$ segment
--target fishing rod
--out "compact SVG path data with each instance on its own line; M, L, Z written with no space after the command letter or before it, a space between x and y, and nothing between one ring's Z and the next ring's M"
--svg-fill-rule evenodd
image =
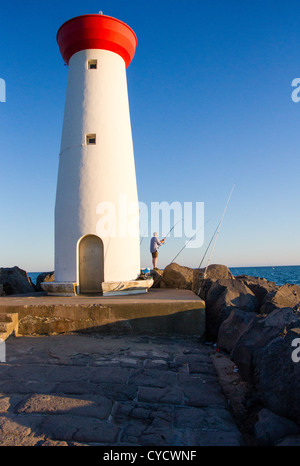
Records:
M147 230L145 230L145 232L140 241L140 247L145 236Z
M183 218L180 219L180 220L176 222L166 235L161 241L165 240L168 235L170 234L177 224L183 220ZM140 246L142 242L145 236L144 236L146 232L146 230L140 242ZM150 220L149 221L150 223Z
M203 279L205 278L207 269L215 247L216 243L220 230L221 226L223 222L226 211L231 197L234 189L235 187L235 183L232 188L229 196L220 222L213 236L215 237L214 243L212 249L212 250L208 259L208 261L204 272ZM198 296L200 292L202 284L201 283L198 293Z
M140 247L142 243L146 233L148 230L148 228L150 224L150 219L149 217L148 223L146 227L145 231L142 237L141 238L140 243Z
M209 248L214 238L216 238L215 239L212 250L207 263L204 273L203 278L205 278L206 272L215 247L216 241L219 234L220 230L229 202L233 192L235 185L233 185L233 186L228 199L221 219L211 239L203 257L200 263L199 268L200 270L200 268ZM178 256L186 247L189 243L196 235L198 231L203 227L201 226L194 234L193 236L189 238L189 239L180 250L174 258L170 264L172 264ZM201 290L201 284L198 292L198 296ZM161 275L157 283L162 279L162 275Z
M220 224L221 223L219 223L209 243L203 256L198 268L200 269L203 261L206 255L213 240L213 239L215 236L217 232L218 228Z
M165 240L168 235L170 234L177 224L183 220L183 218L182 218L178 221L177 221L166 235L161 241Z
M189 243L196 235L198 231L202 228L204 227L202 225L194 234L192 237L190 237L188 241L186 241L184 245L177 254L174 258L171 263L172 264L178 256L185 248Z
M196 235L198 231L202 228L204 227L202 225L188 240L189 241L186 241L184 245L177 254L174 258L169 265L173 263L178 256L185 248L189 243ZM160 276L156 284L157 285L160 281L162 279L163 275L160 275Z

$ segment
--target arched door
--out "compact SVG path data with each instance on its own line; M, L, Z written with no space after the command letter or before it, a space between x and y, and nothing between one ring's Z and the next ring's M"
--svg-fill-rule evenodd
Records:
M87 235L82 237L78 245L78 279L79 293L99 293L103 290L101 285L104 280L104 266L103 243L99 237L94 235Z

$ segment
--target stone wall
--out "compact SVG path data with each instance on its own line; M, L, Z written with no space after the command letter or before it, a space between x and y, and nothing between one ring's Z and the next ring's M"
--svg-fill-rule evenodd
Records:
M297 346L297 338L300 338L300 286L289 284L279 286L262 278L243 275L234 278L227 267L220 265L208 266L206 278L202 275L205 271L189 269L172 263L165 270L162 276L162 286L191 289L206 301L206 332L208 340L234 363L241 378L251 390L252 396L247 406L254 434L260 443L268 445L300 445L299 427L300 423L300 357L292 359L292 354Z

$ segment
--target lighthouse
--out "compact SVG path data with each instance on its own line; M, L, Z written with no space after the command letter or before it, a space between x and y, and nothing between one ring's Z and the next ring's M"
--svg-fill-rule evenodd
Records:
M137 186L128 97L126 70L135 54L137 39L133 30L123 21L101 14L88 14L73 18L63 24L57 32L57 41L62 57L68 68L68 77L59 161L55 209L55 280L51 283L44 283L43 288L50 294L62 295L85 294L125 294L146 291L149 284L137 280L140 273L140 249Z

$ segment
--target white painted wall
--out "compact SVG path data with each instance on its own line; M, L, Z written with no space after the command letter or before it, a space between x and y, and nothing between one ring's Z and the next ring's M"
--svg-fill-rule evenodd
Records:
M97 234L97 224L101 217L97 211L97 206L102 202L113 202L117 209L120 195L126 197L128 204L138 203L135 168L128 99L125 62L119 55L109 51L96 49L81 51L73 55L70 60L60 156L55 211L55 282L76 282L76 248L78 240L85 234ZM138 229L136 234L123 237L102 237L104 245L104 281L123 281L136 279L140 271L140 243ZM86 145L86 134L95 133L97 138L96 145ZM91 59L98 59L98 69L87 70L87 62Z

